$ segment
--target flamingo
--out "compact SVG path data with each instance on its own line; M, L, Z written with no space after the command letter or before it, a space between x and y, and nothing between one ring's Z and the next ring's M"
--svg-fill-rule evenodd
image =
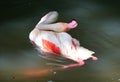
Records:
M77 39L73 38L71 38L73 37L66 32L72 29L77 27L78 23L74 20L73 19L70 23L60 22L55 23L58 17L58 12L56 11L52 11L50 12L41 18L41 19L32 31L30 32L29 37L30 41L34 44L33 45L37 46L41 53L44 54L56 54L56 55L64 57L74 61L78 63L77 65L81 65L80 66L85 64L85 61L83 60L86 60L90 58L94 60L95 60L99 59L91 54L93 54L96 53L92 51L85 48L81 46L80 45L79 41ZM69 67L76 66L76 64L68 65Z

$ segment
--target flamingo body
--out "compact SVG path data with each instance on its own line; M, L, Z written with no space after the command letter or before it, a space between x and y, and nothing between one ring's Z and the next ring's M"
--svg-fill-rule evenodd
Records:
M42 52L53 53L53 54L57 54L70 59L79 63L85 64L84 63L83 59L84 60L85 60L89 58L92 58L93 60L97 60L97 57L91 55L95 53L94 52L87 49L83 47L81 47L79 41L71 37L66 31L67 31L76 27L77 26L77 22L73 20L72 22L68 23L58 22L60 23L52 23L55 22L57 19L58 13L54 11L52 12L51 12L44 16L32 31L29 36L30 40L39 48L40 48Z

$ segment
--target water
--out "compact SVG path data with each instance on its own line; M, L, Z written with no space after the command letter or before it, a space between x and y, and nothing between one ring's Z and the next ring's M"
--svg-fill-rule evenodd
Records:
M1 37L0 44L0 81L3 82L58 82L120 82L120 68L119 64L120 46L119 41L120 43L120 9L119 11L120 6L119 6L118 2L111 2L106 0L104 1L99 0L97 1L91 0L93 1L83 1L79 0L79 1L75 0L71 1L66 0L56 1L54 0L53 2L49 1L37 1L27 0L21 1L23 0L19 1L12 1L2 2L1 7L3 9L0 14L1 19L0 28L0 39ZM68 69L60 70L55 70L56 66L46 65L46 63L51 63L51 61L42 59L38 56L39 54L32 46L29 41L28 37L29 33L34 27L43 15L52 10L57 10L60 14L59 21L64 21L68 22L72 20L72 19L76 19L77 20L79 24L78 28L74 29L68 32L73 36L79 40L80 40L82 46L83 46L96 52L95 56L96 55L99 59L100 60L96 61L87 60L85 65L81 67L77 67ZM72 62L69 60L65 60L63 61ZM31 76L32 73L34 73L34 76Z

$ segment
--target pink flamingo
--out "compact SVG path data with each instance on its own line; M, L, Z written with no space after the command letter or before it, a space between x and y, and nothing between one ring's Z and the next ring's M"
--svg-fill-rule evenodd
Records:
M94 59L92 60L97 60L97 57L91 55L95 53L94 52L87 49L81 46L80 45L79 41L74 38L73 38L67 33L66 32L73 28L77 27L78 24L77 23L75 20L73 20L69 23L61 22L55 23L58 17L58 13L55 11L51 11L53 12L50 12L41 18L41 19L34 29L32 30L29 36L30 39L32 43L38 47L42 54L55 54L72 60L78 63L76 64L72 64L68 65L65 67L63 68L78 66L84 65L85 64L84 60L86 60L90 58Z

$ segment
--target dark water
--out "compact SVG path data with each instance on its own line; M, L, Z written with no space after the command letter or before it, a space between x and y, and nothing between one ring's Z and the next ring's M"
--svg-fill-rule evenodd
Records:
M42 1L36 0L16 0L8 1L10 0L8 0L1 1L0 6L1 11L0 14L0 69L0 82L120 82L120 27L120 6L118 1L114 0L115 1L103 0L96 0L98 1L93 0L89 1L85 0L58 0L60 1L54 0L53 1L47 0ZM57 10L60 14L59 21L62 21L69 22L73 19L77 19L76 20L79 24L78 28L74 29L69 32L72 36L80 40L82 46L83 46L96 52L96 54L95 54L99 59L100 60L96 61L87 60L85 65L82 67L78 67L67 69L62 70L58 70L54 69L57 67L53 66L50 66L45 64L51 61L41 59L38 55L40 54L32 47L32 46L29 41L28 37L29 33L34 27L43 15L52 10ZM34 76L30 76L26 74L29 70L33 70L40 74Z

